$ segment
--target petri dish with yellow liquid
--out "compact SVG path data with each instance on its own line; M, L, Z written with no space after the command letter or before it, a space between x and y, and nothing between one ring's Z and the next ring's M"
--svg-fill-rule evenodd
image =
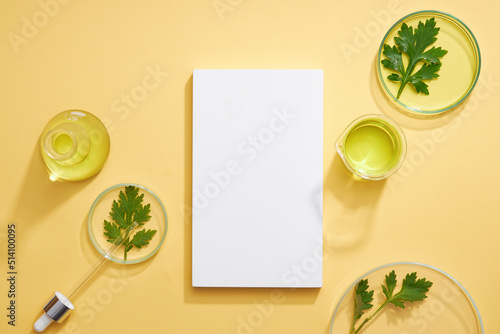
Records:
M385 115L369 114L360 117L353 121L343 132L339 137L336 143L336 149L349 171L352 171L354 177L358 179L373 180L379 180L384 179L395 173L403 163L406 153L406 140L403 132L397 123Z
M470 95L478 79L481 65L481 58L478 44L471 30L461 21L452 15L437 11L428 10L412 13L402 18L391 27L382 40L378 53L376 65L378 80L385 95L402 110L411 113L421 115L439 114L457 107ZM436 28L440 29L437 35L437 40L427 48L427 50L433 46L449 51L440 59L442 64L438 72L439 77L424 81L428 86L429 95L419 92L408 83L398 98L398 91L400 87L400 82L389 80L388 76L396 72L384 67L380 61L387 58L383 53L385 44L392 46L396 45L394 40L404 23L415 30L420 22L424 23L433 17L436 23ZM408 63L408 57L403 52L403 63L406 69ZM420 61L415 68L414 73L419 69L423 61Z

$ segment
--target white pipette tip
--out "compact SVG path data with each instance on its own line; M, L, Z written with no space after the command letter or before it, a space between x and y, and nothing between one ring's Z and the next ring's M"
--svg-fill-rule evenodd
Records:
M42 332L54 321L61 322L69 315L70 311L74 310L73 304L60 292L56 291L54 297L48 302L44 308L44 313L40 317L34 324L34 330L37 332Z
M40 317L35 323L34 326L34 330L37 332L43 332L53 321L53 319L48 316L47 313L44 312Z
M34 324L34 330L37 332L42 332L54 321L61 323L69 314L75 308L68 298L56 290L54 297L48 302L44 308L44 312ZM89 271L73 289L68 295L72 299L79 290L95 273L105 262L123 243L127 239L138 224L136 221L131 226L127 228L121 237L120 242L112 245L99 259Z

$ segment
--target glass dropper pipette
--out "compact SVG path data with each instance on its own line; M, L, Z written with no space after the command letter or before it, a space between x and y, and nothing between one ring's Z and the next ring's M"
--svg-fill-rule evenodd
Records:
M55 295L45 306L44 312L34 324L34 330L37 332L42 332L54 321L60 323L65 320L65 319L74 308L74 307L70 300L73 299L80 290L95 274L116 251L130 236L134 229L139 224L135 221L131 226L126 229L123 234L114 240L112 246L107 249L98 259L94 264L71 290L66 296L56 290Z

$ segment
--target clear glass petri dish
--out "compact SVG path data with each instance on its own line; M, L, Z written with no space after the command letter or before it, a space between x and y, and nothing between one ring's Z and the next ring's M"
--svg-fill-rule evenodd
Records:
M481 65L481 58L478 44L471 30L461 21L452 15L437 11L427 10L413 13L402 18L391 27L383 38L378 52L376 66L378 80L382 90L389 100L402 110L413 114L426 115L439 114L457 107L470 95L478 79ZM398 99L397 96L400 84L390 80L386 77L395 72L383 67L381 61L386 58L383 52L384 45L395 46L394 40L403 23L415 29L420 21L424 23L431 18L435 19L436 27L440 28L436 42L430 46L441 47L449 52L441 58L442 65L438 73L440 77L430 80L423 81L428 85L429 95L419 93L408 83ZM407 66L406 60L403 56L403 61ZM416 70L421 66L417 65Z
M103 191L95 200L90 208L87 220L87 227L90 238L94 246L102 255L106 256L111 260L118 263L127 264L139 263L148 259L157 253L164 241L167 231L167 215L164 207L161 201L152 191L145 187L137 184L129 183L123 183L111 187ZM137 228L132 232L131 237L140 230L144 229L157 231L148 244L140 249L133 247L127 254L127 259L124 258L124 246L122 245L111 253L111 255L106 255L113 245L109 242L104 234L104 220L111 221L110 213L113 201L119 199L120 192L125 192L126 186L134 186L139 188L139 195L144 195L142 205L150 204L150 220L145 222L143 226Z
M381 312L363 327L359 334L393 333L404 334L422 333L431 334L437 333L470 334L484 333L482 321L478 310L471 296L458 281L443 271L430 265L412 262L399 262L381 266L367 272L357 279L343 294L332 315L330 326L330 334L349 334L353 318L354 302L354 287L362 279L368 279L369 290L374 290L372 309L366 311L362 318L355 323L357 328L366 315L372 314L375 310L385 299L381 287L386 275L394 269L397 276L397 285L394 292L399 291L404 277L409 273L417 272L417 279L424 278L434 283L427 293L428 298L423 301L416 301L412 303L406 303L404 309L398 308L391 304L387 305Z

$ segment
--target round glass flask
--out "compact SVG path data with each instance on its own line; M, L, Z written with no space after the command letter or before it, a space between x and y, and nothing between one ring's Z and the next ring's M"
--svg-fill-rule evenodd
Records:
M108 133L103 123L96 117L88 112L80 110L68 110L58 114L49 121L42 133L40 138L41 154L49 173L49 178L53 181L77 181L86 179L94 175L101 170L109 154L110 142Z

